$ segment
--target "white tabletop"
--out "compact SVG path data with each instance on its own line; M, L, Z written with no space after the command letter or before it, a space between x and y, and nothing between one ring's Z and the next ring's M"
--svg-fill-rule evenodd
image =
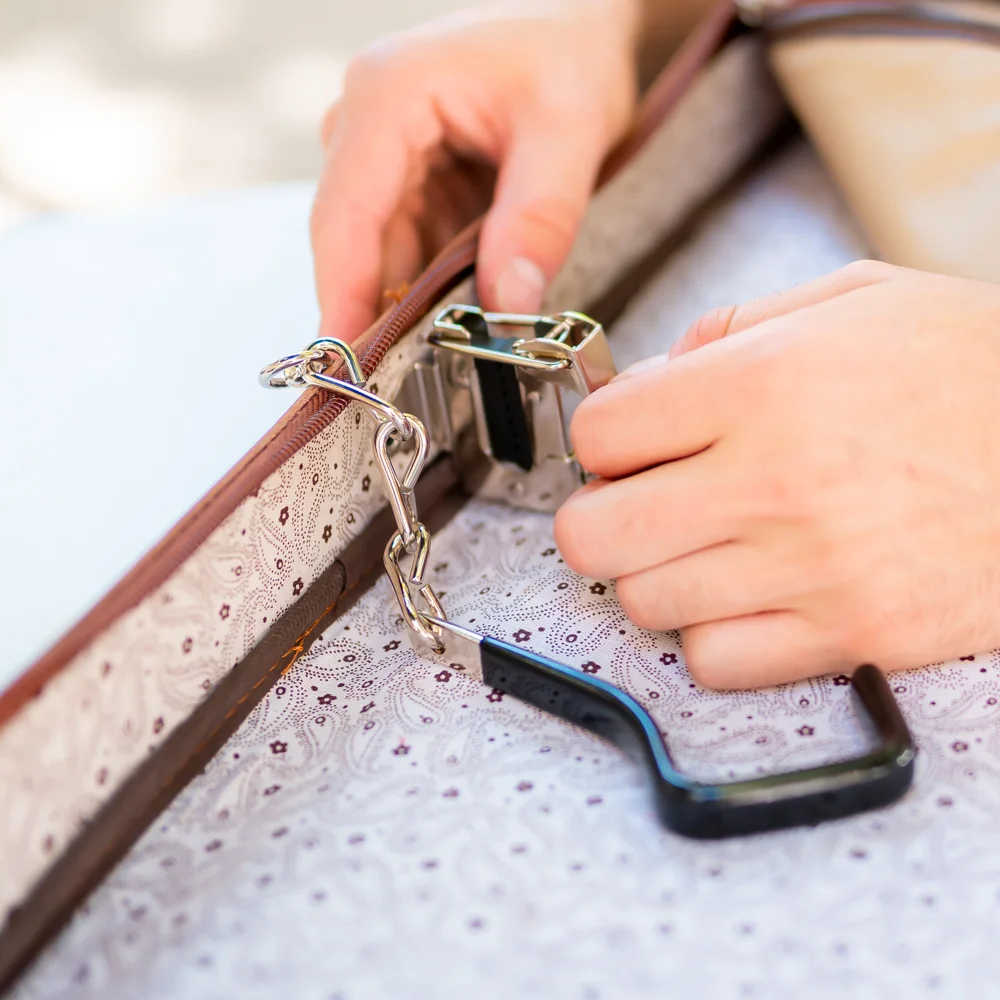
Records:
M291 394L260 389L254 374L264 364L295 349L314 335L317 325L307 227L311 190L304 183L175 200L129 216L50 216L26 223L0 238L0 340L4 383L0 398L3 478L0 487L2 544L5 555L0 683L1 689L77 619L234 463L293 401Z

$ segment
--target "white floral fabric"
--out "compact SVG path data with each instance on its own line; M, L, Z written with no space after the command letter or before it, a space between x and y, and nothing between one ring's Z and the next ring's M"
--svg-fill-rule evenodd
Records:
M637 766L597 738L420 657L410 648L387 583L382 579L297 662L200 776L167 809L15 988L12 997L291 997L340 1000L376 997L536 997L590 1000L619 997L923 997L987 995L1000 967L990 936L1000 910L1000 877L994 857L1000 798L1000 657L993 653L891 676L891 684L920 746L914 788L893 807L818 826L715 842L691 842L660 828ZM827 760L857 751L869 737L854 715L846 677L829 677L757 692L712 694L691 682L675 635L643 632L624 619L609 581L581 579L562 564L546 517L472 499L434 540L430 573L453 619L546 654L620 685L651 710L682 768L699 777L731 777ZM621 364L661 348L704 308L767 292L829 269L865 252L812 153L797 145L751 179L712 214L618 323L613 342Z

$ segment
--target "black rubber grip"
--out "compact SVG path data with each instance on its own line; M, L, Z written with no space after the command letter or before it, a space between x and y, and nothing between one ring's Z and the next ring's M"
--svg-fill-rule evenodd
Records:
M879 747L857 758L811 768L720 784L706 784L687 779L675 769L664 741L651 717L634 698L608 683L521 648L487 637L480 644L484 683L599 734L641 759L652 777L659 814L666 826L689 837L714 838L819 822L889 804L901 796L911 784L915 748L904 719L882 673L872 665L859 666L852 678L853 686L879 735Z
M477 357L475 362L492 454L496 460L513 462L526 471L533 467L533 446L520 391L520 386L513 366L498 362L486 361Z

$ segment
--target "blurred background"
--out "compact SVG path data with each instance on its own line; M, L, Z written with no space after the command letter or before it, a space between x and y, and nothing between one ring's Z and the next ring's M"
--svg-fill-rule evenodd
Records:
M354 52L380 35L416 24L464 5L455 0L283 0L279 3L256 0L1 0L0 5L0 232L35 213L57 210L123 208L173 195L316 177L320 161L318 127L324 109L338 94L343 70Z

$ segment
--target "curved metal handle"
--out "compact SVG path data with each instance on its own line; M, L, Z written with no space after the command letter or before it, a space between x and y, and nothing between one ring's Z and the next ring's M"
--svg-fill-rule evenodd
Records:
M880 737L875 750L850 760L718 785L693 781L676 770L655 722L634 698L604 681L515 646L485 636L479 645L485 683L599 734L644 760L652 777L659 814L665 826L690 837L713 838L818 822L889 804L901 796L912 782L915 748L904 719L882 673L870 663L857 668L852 678L853 687Z

